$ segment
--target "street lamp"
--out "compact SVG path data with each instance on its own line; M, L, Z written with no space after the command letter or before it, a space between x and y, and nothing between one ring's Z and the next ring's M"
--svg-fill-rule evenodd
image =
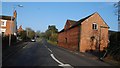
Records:
M11 44L11 35L13 31L11 25L12 27L12 20L14 15L14 13L12 17L11 15L11 19L10 28L11 33L9 37L9 47ZM17 7L23 7L23 5L14 5L13 8L13 13L15 9Z

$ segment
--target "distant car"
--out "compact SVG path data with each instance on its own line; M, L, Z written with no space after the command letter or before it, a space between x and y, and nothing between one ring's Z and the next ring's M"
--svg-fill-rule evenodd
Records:
M33 42L37 41L35 39L31 39L32 43Z

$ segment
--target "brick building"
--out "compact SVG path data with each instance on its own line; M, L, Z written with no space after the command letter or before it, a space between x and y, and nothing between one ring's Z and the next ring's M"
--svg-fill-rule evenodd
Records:
M97 12L94 13L78 21L68 20L67 19L65 26L64 25L64 29L61 30L58 34L58 45L62 47L66 48L70 50L76 51L85 52L89 50L101 50L101 51L105 49L103 48L106 48L108 44L108 31L109 27L108 26L102 18Z
M25 31L22 29L22 25L20 25L18 31L17 29L18 35L21 31Z
M3 16L5 15L0 16L0 27L1 25L0 30L1 30L0 33L1 34L4 36L5 35L13 34L16 35L17 29L17 20L16 22L17 15L16 11L14 11L13 16Z

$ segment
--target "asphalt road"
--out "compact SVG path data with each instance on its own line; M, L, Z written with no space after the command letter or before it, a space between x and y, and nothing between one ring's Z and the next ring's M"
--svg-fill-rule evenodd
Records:
M60 47L52 45L48 43L47 42L44 38L41 42L31 42L27 45L18 51L16 52L18 53L16 53L10 57L5 61L2 63L4 67L5 66L58 66L63 67L65 66L71 68L69 67L73 68L75 66L110 66L109 64L105 63L104 62L89 58L89 56L85 56L85 55L72 52L70 52L70 51Z

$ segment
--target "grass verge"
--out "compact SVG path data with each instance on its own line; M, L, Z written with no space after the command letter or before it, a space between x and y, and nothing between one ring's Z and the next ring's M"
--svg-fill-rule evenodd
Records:
M57 42L49 40L47 40L47 42L53 45L57 45Z

